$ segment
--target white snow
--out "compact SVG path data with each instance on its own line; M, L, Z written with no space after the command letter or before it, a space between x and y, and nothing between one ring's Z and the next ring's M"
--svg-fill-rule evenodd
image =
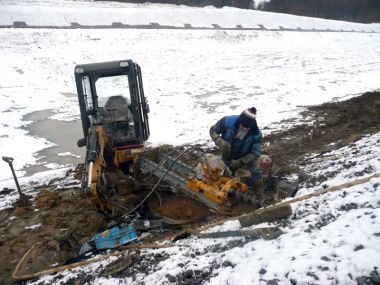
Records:
M63 157L66 156L79 157L81 156L76 156L78 155L73 154L70 152L66 152L64 153L60 153L57 155Z
M35 164L39 157L37 152L57 144L44 138L30 135L26 129L33 122L23 120L26 115L36 111L52 110L51 120L78 121L79 115L73 71L76 64L131 58L138 62L142 68L145 92L151 107L150 122L151 131L150 144L209 143L208 128L221 117L228 114L238 114L245 108L253 105L258 108L258 123L265 134L288 126L278 123L284 119L304 120L299 116L304 106L345 99L379 88L380 68L380 24L367 25L228 8L194 8L166 5L145 5L84 1L37 0L19 1L1 0L0 5L0 60L0 156L14 156L14 165L23 190L28 185L46 183L54 177L62 177L69 167L45 161L45 166L53 170L23 178L25 166ZM216 239L198 239L193 237L180 242L190 246L156 250L142 250L143 255L157 252L169 254L169 258L158 263L149 275L139 274L137 280L112 278L96 278L93 284L134 284L138 282L149 284L167 284L166 274L175 275L190 269L206 270L227 260L234 265L214 269L207 284L266 284L266 280L277 279L279 284L290 284L290 280L296 280L298 284L356 284L355 278L369 273L376 266L380 267L380 227L379 192L380 178L363 184L294 204L293 209L295 216L282 228L285 233L276 240L270 241L259 240L248 242L241 246L213 252L212 248L230 244L240 238ZM299 195L320 189L323 185L333 186L380 171L380 133L362 139L351 146L328 153L338 159L318 161L304 169L311 176L327 177L321 185L306 185L299 191ZM72 22L87 26L102 25L108 26L118 22L130 26L156 24L177 27L191 26L204 29L68 29ZM15 188L8 165L0 162L0 188ZM13 191L9 196L0 198L0 209L5 208L17 198L17 191ZM209 231L234 230L240 227L236 220ZM213 30L213 24L234 29L238 26L261 30ZM113 259L85 267L85 272L92 273ZM18 21L34 27L21 29L4 27ZM79 269L64 272L63 283L79 273ZM366 31L366 33L354 32L312 32L318 30ZM36 282L54 282L54 276L47 276ZM309 32L281 31L280 25L285 29L303 29ZM60 157L75 156L68 151L59 153ZM190 256L197 251L201 253L194 258Z
M40 223L38 224L26 227L24 228L26 229L30 229L31 230L36 229L42 226L42 224Z
M53 179L65 177L65 174L72 168L66 167L61 168L57 168L50 170L38 173L28 177L17 178L22 192L32 197L39 193L33 191L34 187L42 185L48 185ZM3 190L3 187L14 190L8 194L4 195L0 195L0 211L10 207L19 199L19 195L17 190L16 185L13 179L9 179L1 182L2 187L0 189ZM65 188L65 185L56 184L57 189L61 189ZM72 176L67 177L71 182L75 181ZM65 184L65 182L62 183ZM70 186L73 187L73 185Z
M214 25L229 29L239 26L250 29L292 29L342 31L353 31L380 32L380 26L304 17L251 10L245 10L228 7L217 9L213 7L197 8L182 6L170 5L114 3L95 1L36 1L25 0L21 1L3 0L1 9L0 26L10 26L16 21L25 23L30 26L69 27L74 23L85 26L101 26L106 25L110 26L114 23L132 26L157 24L163 26L182 28L186 25L196 28L214 28Z
M145 92L150 104L151 144L161 144L208 143L208 127L223 115L234 113L239 113L248 106L254 105L259 109L258 124L265 132L286 127L277 123L285 118L297 118L304 105L316 104L348 97L379 88L380 66L379 54L380 46L380 33L339 33L260 31L123 29L12 29L2 28L0 32L0 58L2 65L0 80L0 154L15 157L14 166L19 177L25 175L24 166L49 163L48 159L38 155L38 151L57 145L44 138L31 136L26 129L32 122L23 120L24 116L36 111L52 110L51 120L74 121L80 119L73 73L75 64L130 58L138 62L142 67ZM77 22L84 20L91 24L98 24L100 11L107 10L110 18L118 22L117 13L129 13L127 19L133 25L144 19L141 14L182 22L181 15L187 15L193 25L201 25L204 17L224 27L228 21L242 24L237 20L247 18L263 23L262 19L274 24L283 24L287 29L295 26L319 28L320 23L331 28L336 25L341 29L362 26L360 24L292 16L237 9L194 8L166 5L135 5L118 3L70 1L1 1L0 6L0 20L4 25L8 16L13 21L24 21L31 25L29 18L39 21L41 25L59 25L61 14L65 12L64 18L78 16ZM0 169L0 185L12 183L9 169L4 164ZM374 30L378 24L364 26ZM281 23L283 18L287 19L287 23ZM98 11L91 14L92 9Z

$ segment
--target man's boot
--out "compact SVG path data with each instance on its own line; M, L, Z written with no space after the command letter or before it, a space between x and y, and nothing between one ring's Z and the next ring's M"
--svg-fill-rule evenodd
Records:
M262 207L265 200L264 188L264 184L262 178L261 180L253 181L253 191L256 199L260 207Z

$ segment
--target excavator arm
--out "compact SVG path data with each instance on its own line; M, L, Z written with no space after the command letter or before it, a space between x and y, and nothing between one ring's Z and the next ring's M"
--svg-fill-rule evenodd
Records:
M84 184L85 191L91 195L91 200L93 204L98 211L113 214L115 209L113 202L117 201L117 190L107 173L107 169L114 167L113 162L114 155L108 145L107 136L104 130L100 125L89 129L88 141L85 168Z

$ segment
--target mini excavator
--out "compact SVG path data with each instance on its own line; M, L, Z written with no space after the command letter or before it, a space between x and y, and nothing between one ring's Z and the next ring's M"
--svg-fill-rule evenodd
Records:
M146 150L146 143L150 134L148 118L149 106L144 94L141 70L139 65L131 60L116 61L76 65L75 70L75 76L83 133L83 138L79 139L77 144L80 148L86 146L86 154L81 183L83 191L88 194L97 211L113 215L120 204L118 200L119 192L118 186L119 172L136 178L143 173L152 173L161 180L210 207L216 208L221 205L228 205L231 195L252 203L254 197L247 185L234 178L225 176L224 165L221 163L209 163L209 157L200 161L196 169L168 155L157 164L143 155ZM216 158L211 158L214 162Z
M92 203L99 212L109 212L114 210L114 203L117 199L116 179L118 170L128 173L136 155L144 150L146 142L150 135L148 119L149 107L144 93L140 66L131 60L107 62L78 65L75 68L75 76L83 133L83 138L79 139L77 143L79 147L86 146L86 155L82 178L82 189L90 195Z

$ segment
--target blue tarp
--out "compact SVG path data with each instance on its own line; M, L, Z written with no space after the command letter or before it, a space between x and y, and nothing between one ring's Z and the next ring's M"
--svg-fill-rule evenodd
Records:
M137 239L137 234L132 225L129 225L123 228L115 227L111 229L105 231L101 233L96 234L95 236L95 240L96 248L98 249L102 249L115 248L119 246L123 245Z

